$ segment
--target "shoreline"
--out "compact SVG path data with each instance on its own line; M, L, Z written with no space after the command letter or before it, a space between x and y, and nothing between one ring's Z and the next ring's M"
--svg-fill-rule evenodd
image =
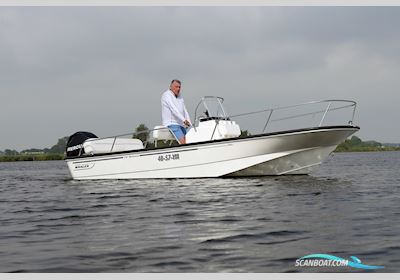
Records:
M24 154L22 155L1 155L0 158L0 162L9 162L28 161L45 161L58 160L62 160L65 158L64 154Z
M362 147L356 148L358 147L354 147L348 150L339 147L332 151L336 153L347 152L351 153L353 152L357 153L358 152L387 152L396 151L400 151L400 147L387 147L383 148L371 147Z

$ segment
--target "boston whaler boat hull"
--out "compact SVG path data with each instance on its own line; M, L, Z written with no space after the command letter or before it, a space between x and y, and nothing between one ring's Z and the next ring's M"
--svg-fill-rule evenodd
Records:
M308 174L325 160L334 149L349 136L360 129L354 126L332 126L330 127L320 127L281 132L252 136L244 138L227 139L196 143L172 147L95 155L81 158L71 158L66 160L72 177L79 180L88 179L129 179L152 178L190 178L236 176L256 176L294 174Z
M323 162L340 143L360 129L353 125L356 103L348 100L333 100L317 101L230 116L226 114L221 97L207 96L202 98L195 110L194 124L186 136L186 144L179 145L170 130L162 126L157 126L153 129L124 135L100 138L89 132L77 132L69 137L66 152L66 161L73 179L81 180L90 179L133 179L156 178L189 178L253 176L296 174L308 174ZM234 118L252 115L262 114L263 130L252 135L241 130ZM322 126L335 112L339 113L332 124ZM289 121L289 128L282 129L282 121ZM293 125L299 120L306 120L306 125ZM350 109L350 115L346 115L341 109ZM336 120L344 117L345 124ZM255 121L251 120L250 125L256 125ZM198 112L205 112L201 116ZM267 133L267 128L272 131Z

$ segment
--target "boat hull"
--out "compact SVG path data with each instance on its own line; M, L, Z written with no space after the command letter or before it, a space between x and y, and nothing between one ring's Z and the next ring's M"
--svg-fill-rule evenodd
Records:
M348 137L360 129L357 127L348 126L344 127L333 127L319 128L262 135L244 138L240 138L178 146L174 147L109 154L86 157L66 159L72 177L77 180L94 179L132 179L155 178L194 178L230 176L234 177L297 174L308 174L323 162L336 147Z

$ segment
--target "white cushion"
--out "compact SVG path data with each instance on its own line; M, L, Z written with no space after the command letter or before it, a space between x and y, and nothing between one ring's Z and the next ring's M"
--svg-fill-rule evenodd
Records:
M174 136L167 127L163 126L155 126L153 132L153 138L157 140L176 140Z
M142 141L138 139L118 138L107 138L103 139L91 138L86 140L83 144L84 150L86 154L95 154L113 152L123 151L136 150L143 149L144 147ZM115 139L115 144L114 142Z

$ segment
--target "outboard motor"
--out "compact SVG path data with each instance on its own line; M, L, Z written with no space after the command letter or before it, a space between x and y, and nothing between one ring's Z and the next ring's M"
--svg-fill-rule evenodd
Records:
M88 132L80 131L82 132L77 132L70 136L67 142L66 151L66 156L69 157L73 157L81 155L84 153L83 145L82 145L87 139L92 138L98 138L95 134Z

